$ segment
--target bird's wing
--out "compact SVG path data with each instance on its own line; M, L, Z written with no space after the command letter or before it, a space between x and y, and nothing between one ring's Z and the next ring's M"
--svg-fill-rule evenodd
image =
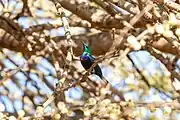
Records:
M94 58L91 54L89 57L91 62L91 64L93 64L95 59L95 56ZM93 74L95 74L95 69L94 69L90 72Z

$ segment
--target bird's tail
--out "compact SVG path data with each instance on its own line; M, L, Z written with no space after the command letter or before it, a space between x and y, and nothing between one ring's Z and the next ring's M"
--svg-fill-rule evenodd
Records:
M103 76L101 78L105 86L106 85L109 83L107 79Z

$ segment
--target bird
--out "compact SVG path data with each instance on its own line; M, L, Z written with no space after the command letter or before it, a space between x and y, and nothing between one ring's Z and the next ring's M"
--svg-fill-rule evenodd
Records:
M82 66L83 66L85 70L87 70L93 65L95 61L95 57L92 56L90 47L88 45L81 41L81 42L83 46L83 51L80 57L80 61ZM94 74L100 77L105 83L106 85L108 82L105 78L102 73L102 71L99 65L97 64L93 69L91 72L91 74Z

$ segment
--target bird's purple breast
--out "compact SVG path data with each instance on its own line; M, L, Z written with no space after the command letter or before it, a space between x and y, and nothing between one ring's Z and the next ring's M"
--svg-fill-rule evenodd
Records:
M88 56L83 56L83 54L80 58L81 61L84 61L88 60Z

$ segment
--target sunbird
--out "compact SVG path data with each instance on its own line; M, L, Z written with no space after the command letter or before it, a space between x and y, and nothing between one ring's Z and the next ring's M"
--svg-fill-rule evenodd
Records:
M96 59L92 56L91 51L91 50L88 45L83 42L81 42L83 45L83 51L81 56L80 57L80 61L85 70L88 70L93 64L95 60ZM100 66L97 64L93 69L91 72L91 74L95 74L101 78L105 83L106 85L108 82L104 77L101 70Z

